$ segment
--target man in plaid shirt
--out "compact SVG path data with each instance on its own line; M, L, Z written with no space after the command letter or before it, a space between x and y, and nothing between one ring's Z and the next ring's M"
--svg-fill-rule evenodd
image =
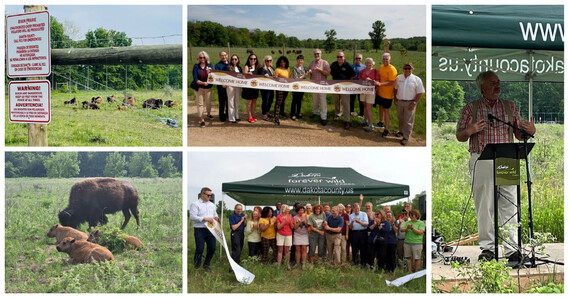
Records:
M497 75L491 70L478 75L476 83L482 94L482 98L468 103L462 110L457 126L456 136L459 141L464 142L469 141L469 151L471 155L469 163L469 169L473 178L473 194L477 216L480 248L483 249L478 260L490 260L494 258L494 237L493 218L494 214L493 191L493 176L492 161L486 160L477 161L486 144L495 143L509 143L514 141L513 136L522 141L522 134L501 123L487 123L489 113L524 130L533 135L536 130L533 120L529 121L522 119L517 108L513 102L499 98L500 90L500 81ZM517 225L516 206L510 203L516 201L516 186L498 186L498 205L501 224L512 224ZM523 257L510 244L517 244L517 228L505 236L504 247L504 255L512 262L516 262Z

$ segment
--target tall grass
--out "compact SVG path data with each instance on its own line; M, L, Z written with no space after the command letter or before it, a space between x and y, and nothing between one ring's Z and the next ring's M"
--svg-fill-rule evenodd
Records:
M115 254L115 262L73 265L69 261L69 256L65 253L57 252L54 245L56 239L47 237L46 233L53 224L58 223L57 213L67 206L70 187L80 179L17 178L19 179L6 179L5 190L5 277L5 292L10 293L136 293L182 293L182 195L180 178L165 179L161 178L124 178L120 180L130 181L138 190L140 197L139 209L142 227L138 228L133 217L123 232L135 236L143 242L144 247L136 251L128 250ZM120 227L124 219L121 211L108 215L109 225ZM87 230L86 222L78 228L83 231Z
M286 271L286 266L279 267L275 264L265 265L256 257L248 258L248 248L246 243L241 256L241 266L255 275L254 281L249 285L242 284L237 281L233 272L228 271L230 267L224 250L220 260L220 243L216 244L218 249L211 263L212 273L207 272L200 268L196 270L193 265L193 260L195 249L193 222L189 220L188 231L188 292L193 293L426 293L426 277L419 278L399 287L387 286L385 281L395 279L409 273L399 268L392 273L374 271L349 264L345 264L339 267L334 267L327 264L318 263L313 266L308 265L303 271L300 266L295 267L290 271ZM227 225L224 230L229 246L231 245L229 237L229 226Z
M421 52L409 51L407 56L403 56L398 52L392 50L391 55L392 55L391 64L397 68L398 74L402 74L402 67L404 62L412 62L415 68L414 74L420 77L426 89L426 52ZM198 53L203 50L209 54L213 66L219 61L218 54L221 51L228 51L227 48L215 47L192 47L190 52L192 59L188 56L188 65L189 73L188 77L189 106L196 109L195 96L189 85L192 79L191 71ZM424 95L417 107L413 133L413 137L418 138L426 139L426 101ZM254 50L261 62L266 55L271 55L274 62L282 54L278 54L278 48L273 49L269 48L255 48ZM312 97L311 93L305 93L302 102L301 114L308 116L312 115ZM378 68L381 64L383 52L379 52L358 50L357 52L362 54L364 59L368 57L374 58L375 64L374 68ZM230 55L236 54L240 57L241 66L244 66L247 58L246 48L231 48ZM390 110L390 116L391 120L390 131L396 132L399 128L394 104ZM304 64L307 68L309 64L313 59L313 49L303 48L302 53L304 56ZM331 94L327 95L328 111L328 119L333 119L334 108L334 102ZM330 63L336 61L337 50L330 53L323 52L322 58ZM218 108L218 102L217 87L212 88L212 106ZM353 64L353 51L345 48L346 61ZM285 54L290 63L290 67L296 64L296 60L297 54ZM290 93L285 102L285 111L289 115L292 99ZM305 117L301 121L313 123L319 123L320 119L311 119ZM246 111L245 100L240 100L239 111ZM372 108L374 115L374 120L377 124L378 118L378 107ZM358 124L362 119L352 116L351 119L353 126ZM257 102L257 111L260 111L261 99L260 96ZM360 111L357 102L355 105L355 112ZM344 124L339 123L329 123L339 127ZM276 54L271 54L272 49Z
M470 195L471 185L471 179L468 169L468 143L457 142L455 135L456 124L447 123L440 126L433 126L432 153L432 221L433 227L442 233L449 241L458 239L462 214L465 205ZM533 173L532 178L533 182L532 195L534 230L540 232L550 232L556 237L558 242L564 242L564 134L563 125L536 124L537 130L532 156L531 166ZM523 239L527 244L528 232L528 205L525 168L525 162L522 161L520 166L522 170L521 185ZM477 233L476 215L472 199L464 216L463 236Z
M107 104L106 95L102 93L91 91L64 92L52 91L51 98L51 122L47 125L48 141L48 146L182 146L182 90L173 91L168 88L165 90L129 92L129 94L137 99L137 108L144 111L138 111L128 108L120 112L117 107L125 96L121 94L114 94L119 101ZM5 109L5 146L27 146L28 140L28 133L27 124L9 122L9 109ZM160 109L142 109L142 101L148 98L160 98L164 100L171 99L179 105L170 108L164 107ZM100 110L82 109L81 101L86 101L90 102L92 97L103 96L103 103L99 104ZM169 118L177 121L180 128L174 128L161 123L157 118ZM77 105L64 105L64 101L70 101L74 96L77 101ZM6 107L10 103L7 95L5 101Z

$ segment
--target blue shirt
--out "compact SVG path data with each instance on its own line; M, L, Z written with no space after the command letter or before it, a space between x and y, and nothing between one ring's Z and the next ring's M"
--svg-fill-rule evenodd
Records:
M216 205L209 201L203 201L201 198L196 201L192 202L190 206L190 220L194 221L194 228L206 228L206 223L202 221L204 217L209 217L214 218L218 216L216 212Z
M229 63L224 63L221 61L219 61L215 66L215 70L218 70L229 71Z
M358 219L363 223L368 223L368 218L366 213L360 211L358 215L355 214L357 213L353 213L350 215L350 219L349 224L353 224L351 223L354 222L353 226L352 230L356 231L361 230L366 230L367 228L367 226L363 226L360 224L354 221L354 219Z
M239 223L240 222L242 217L244 217L244 213L241 213L241 215L237 215L234 211L229 217L229 222L231 227L232 226ZM234 230L239 230L244 231L245 227L245 221L243 221L240 226L239 225L237 229Z
M335 218L330 214L330 215L327 219L328 226L331 228L334 228L343 227L344 222L343 218L339 215ZM341 229L340 232L327 231L327 233L332 234L337 234L341 233Z
M364 69L366 68L365 64L361 63L362 64L358 65L355 63L353 64L352 65L353 69L356 74L356 78L355 76L354 80L358 80L359 78L359 72Z

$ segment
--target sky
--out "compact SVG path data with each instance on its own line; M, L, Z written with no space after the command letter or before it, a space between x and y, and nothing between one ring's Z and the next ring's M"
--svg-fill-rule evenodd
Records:
M188 209L191 202L195 201L202 187L206 186L211 188L216 197L216 202L222 199L222 183L253 179L263 175L276 166L313 166L336 167L350 167L369 178L386 182L409 185L411 199L423 191L427 190L428 173L430 172L430 159L424 158L426 154L425 148L398 148L325 148L290 148L286 149L264 148L227 149L211 148L206 151L193 148L188 154L186 171L188 180ZM226 195L225 200L228 209L233 209L236 202Z
M325 39L325 30L335 29L338 39L370 39L368 34L372 29L372 24L379 19L386 25L386 38L407 38L415 36L426 36L426 7L422 5L388 6L363 6L359 5L347 6L315 6L299 5L257 6L253 5L243 6L232 6L226 5L204 6L189 5L188 10L188 20L211 21L227 26L252 29L258 28L264 31L273 30L277 35L282 33L288 36L295 36L300 39Z
M48 5L49 16L53 16L66 27L66 24L71 24L77 28L76 33L69 36L74 40L83 40L86 33L90 30L94 30L100 27L126 33L128 37L133 38L132 45L141 45L182 44L182 31L184 27L182 17L183 5L66 5ZM18 14L23 13L23 5L12 5L4 7L7 15ZM160 37L158 38L146 38L140 39L137 37Z

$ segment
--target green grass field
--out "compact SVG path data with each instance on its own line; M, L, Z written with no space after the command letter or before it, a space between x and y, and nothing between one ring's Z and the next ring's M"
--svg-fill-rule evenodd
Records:
M117 107L118 103L107 103L105 93L81 91L70 93L52 91L51 98L51 123L47 125L49 146L157 146L182 146L182 90L174 91L170 97L163 90L156 91L139 91L131 93L137 100L136 108L141 110L128 109L120 112ZM5 109L5 146L28 146L28 129L27 124L9 123L9 110ZM171 99L179 105L170 108L164 107L160 109L142 109L142 101L148 98L160 98L164 100ZM100 106L100 110L82 109L81 101L86 101L90 102L92 97L103 96L103 102ZM164 124L155 117L164 118L170 118L178 122L179 128L174 128ZM68 101L74 97L78 100L76 105L64 105L64 101ZM124 95L120 94L115 94L121 103ZM9 107L9 99L7 95L4 102Z
M432 226L446 237L447 241L457 240L459 235L460 222L463 210L470 194L471 178L468 169L469 156L467 143L458 142L455 137L456 123L446 123L441 126L433 125L432 136ZM535 232L550 232L557 238L557 242L564 242L564 134L563 125L536 124L537 132L534 139L535 145L532 152L533 186L532 196L534 223ZM524 229L523 239L527 242L527 232L528 206L525 169L525 162L521 161L522 187L522 222ZM465 215L463 236L477 233L476 215L472 199Z
M139 205L141 228L137 228L136 223L133 217L123 232L135 236L143 242L144 247L137 251L127 250L114 254L115 262L71 265L68 254L57 251L54 245L56 238L48 238L46 234L52 225L58 223L57 213L67 207L70 188L73 184L81 179L18 178L5 180L5 293L181 293L182 289L182 183L181 178L163 179L124 178L118 179L129 181L137 188L140 198ZM124 219L122 212L108 215L109 225L120 227ZM80 230L86 231L87 223L80 225Z
M193 265L193 258L195 250L195 244L193 226L193 222L188 219L188 293L195 293L426 293L426 276L411 281L400 287L387 286L385 280L391 281L408 273L398 267L393 273L386 273L364 269L347 264L338 267L334 267L327 264L317 264L312 268L308 267L303 271L299 266L290 271L286 271L286 266L266 265L256 258L248 259L248 247L245 243L241 258L241 266L255 275L255 280L249 285L241 284L236 280L233 272L228 272L230 266L224 250L220 261L220 244L217 242L217 251L211 263L212 273L208 273L201 268L196 270ZM227 223L224 228L224 233L230 247L229 232L229 227ZM225 223L229 220L225 218Z
M399 74L403 72L402 67L404 62L412 62L415 69L413 73L421 78L426 89L426 52L409 51L407 56L403 56L398 52L392 50L391 55L392 55L391 64L397 68ZM218 54L221 50L228 52L227 48L213 47L204 48L202 47L193 47L188 56L188 86L192 79L191 71L196 61L197 54L201 51L205 51L209 54L211 62L214 66L219 60ZM419 137L426 140L426 96L424 95L417 107L413 133L414 137ZM273 59L273 66L280 54L278 54L278 48L273 49L269 48L256 48L253 49L261 61L267 55L271 55ZM305 93L302 102L301 113L305 115L312 115L312 97L310 93ZM378 68L381 64L381 58L383 51L376 52L374 51L368 52L361 50L356 51L362 54L364 61L367 57L371 57L375 62L374 68ZM245 48L232 48L229 55L237 54L241 62L241 66L244 66L248 55ZM391 120L390 131L398 131L398 125L395 107L394 104L390 110L390 116ZM302 48L302 53L304 56L304 64L307 68L309 64L313 59L313 49L308 49ZM331 94L327 96L328 108L328 119L332 119L334 111L334 102ZM322 58L330 63L336 61L336 54L338 50L329 53L323 52ZM218 107L218 101L217 88L213 88L212 97L212 106ZM346 61L353 63L354 54L352 50L345 49ZM289 115L292 99L290 93L285 102L285 111ZM192 89L188 87L189 97L190 101L192 102L190 106L195 108L195 96ZM296 62L296 54L284 55L288 58L291 68ZM374 122L378 122L378 107L372 108L374 116ZM352 125L356 126L362 119L352 116ZM319 123L320 119L310 119L306 117L299 121L305 121ZM239 110L246 111L245 100L241 100ZM257 113L260 113L261 105L261 97L257 101ZM359 111L359 107L357 103L355 105L355 112ZM329 123L333 125L342 126L342 123ZM271 54L272 49L276 54Z

